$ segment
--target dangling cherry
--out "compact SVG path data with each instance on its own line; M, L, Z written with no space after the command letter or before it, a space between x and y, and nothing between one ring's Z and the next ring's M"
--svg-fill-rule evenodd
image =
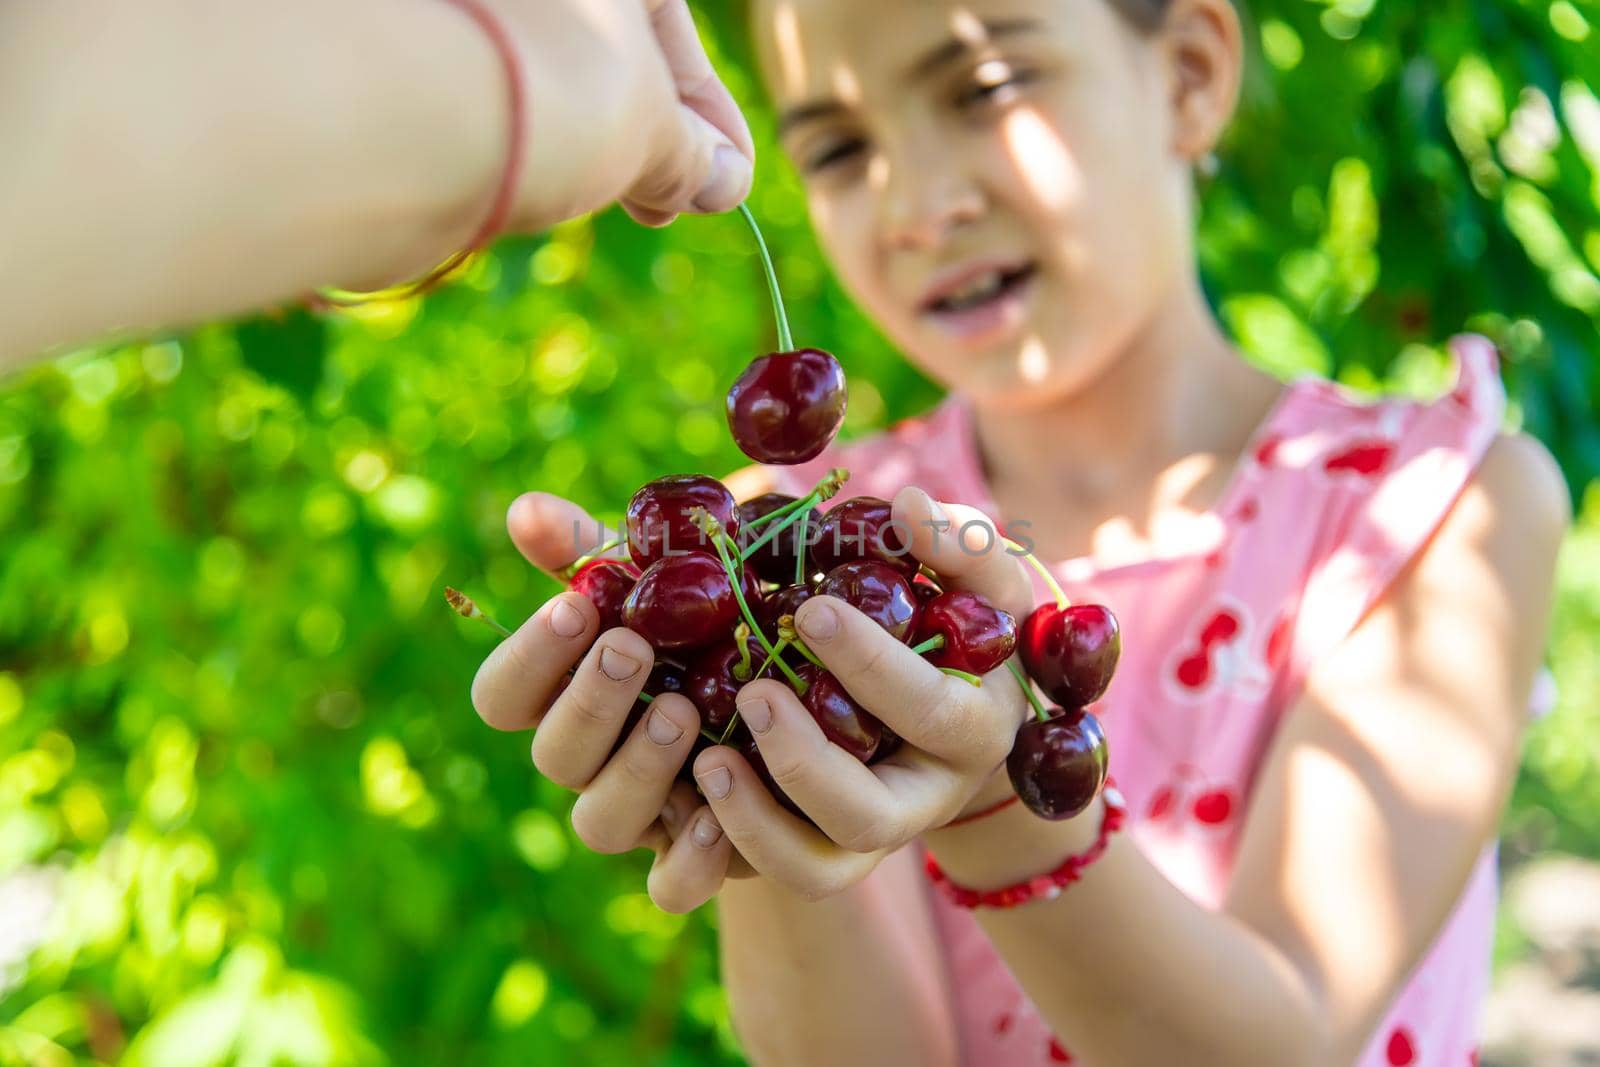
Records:
M797 672L808 687L801 700L828 739L865 764L872 760L883 737L884 727L878 719L856 702L834 675L808 663Z
M1024 623L1020 638L1021 656L1028 673L1053 701L1065 707L1084 707L1100 699L1113 677L1121 651L1120 631L1116 618L1107 608L1099 605L1073 605L1063 609L1054 604L1045 604L1036 609Z
M816 349L795 349L771 257L758 225L746 205L738 208L756 238L774 307L780 351L754 360L729 390L726 407L730 430L738 446L757 463L797 464L816 457L835 438L842 424L848 400L844 373L834 356Z
M660 650L682 650L705 647L731 632L741 612L729 577L718 557L701 554L665 557L645 570L624 604L624 623Z
M847 404L845 376L835 357L816 348L768 354L753 361L729 389L726 406L728 422L733 438L745 454L759 463L793 465L815 458L833 441L843 423Z
M883 563L869 560L858 560L841 564L829 571L818 587L817 594L836 597L843 600L876 622L898 640L907 641L913 632L920 609L911 590L909 581L893 568Z
M891 502L879 498L863 496L841 501L825 514L816 535L811 538L811 554L818 570L828 572L843 563L858 560L874 560L889 566L911 579L917 574L921 564L910 554L902 528L893 523Z
M648 483L637 491L628 505L626 523L630 554L637 566L647 567L668 556L694 552L714 552L706 538L690 516L691 508L702 507L719 521L731 537L737 535L738 521L733 497L723 484L707 475L670 475Z
M946 591L924 603L911 644L919 645L936 636L944 636L944 646L927 653L927 659L937 667L954 669L981 676L997 668L1011 656L1017 644L1017 630L1014 618L1008 613L992 606L983 597L968 591Z
M630 562L612 559L595 559L584 565L572 578L569 588L589 599L596 607L600 616L600 633L622 625L622 608L627 596L642 573L640 569Z
M1040 817L1057 821L1072 818L1087 809L1104 784L1107 771L1107 747L1104 733L1096 717L1083 709L1067 710L1059 707L1048 710L1046 720L1032 719L1021 727L1007 762L1008 775L1016 792L1026 806Z
M800 542L800 522L787 527L750 557L748 563L763 580L780 585L793 584L797 571L797 558L804 549ZM757 497L738 506L737 514L741 531L739 541L742 548L753 544L766 533L767 525L753 526L749 525L783 507L795 503L795 497L774 493ZM819 528L823 517L820 509L812 508L804 523L809 541Z

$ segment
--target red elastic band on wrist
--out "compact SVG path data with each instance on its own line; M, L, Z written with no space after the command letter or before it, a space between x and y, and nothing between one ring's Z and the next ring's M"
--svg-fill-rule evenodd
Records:
M506 75L509 117L506 160L488 215L465 246L420 278L373 292L358 292L332 288L324 288L306 300L312 307L323 310L339 307L352 307L379 301L397 300L422 295L437 287L473 255L488 245L505 227L515 202L522 175L527 134L527 99L525 66L510 34L496 16L478 0L445 0L472 18L488 37L502 64Z
M998 813L1021 801L1019 796L1014 794L990 806L965 816L960 817L944 825L941 829L952 829L973 823Z
M1125 800L1109 778L1103 790L1104 810L1096 841L1082 853L1070 856L1056 868L1039 876L1000 889L979 891L953 883L930 854L926 857L925 871L937 890L954 905L967 909L1016 907L1040 899L1055 899L1069 885L1081 879L1085 870L1101 858L1107 850L1111 835L1124 827L1127 813Z

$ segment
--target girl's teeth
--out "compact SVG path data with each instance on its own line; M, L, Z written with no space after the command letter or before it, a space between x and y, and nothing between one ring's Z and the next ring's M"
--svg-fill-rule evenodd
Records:
M943 302L947 305L958 310L964 307L989 298L996 294L1002 286L1003 280L1000 272L993 272L983 276L949 296Z

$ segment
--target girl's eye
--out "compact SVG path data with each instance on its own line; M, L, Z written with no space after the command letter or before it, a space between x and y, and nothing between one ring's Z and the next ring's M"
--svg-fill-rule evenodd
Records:
M866 146L861 139L848 139L825 147L811 156L807 161L805 169L809 172L820 172L850 160L860 154Z
M1035 80L1035 75L1028 71L1010 70L1003 77L993 80L985 80L960 93L956 102L958 107L965 109L990 105L1002 105L1015 99L1021 88Z

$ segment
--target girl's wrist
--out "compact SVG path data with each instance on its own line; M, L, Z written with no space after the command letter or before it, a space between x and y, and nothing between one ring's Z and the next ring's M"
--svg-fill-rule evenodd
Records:
M945 873L953 882L980 890L1000 888L1034 878L1062 861L1065 857L1083 852L1096 841L1106 805L1100 796L1080 815L1057 823L1042 819L1020 804L1012 804L981 820L927 832L921 840Z

